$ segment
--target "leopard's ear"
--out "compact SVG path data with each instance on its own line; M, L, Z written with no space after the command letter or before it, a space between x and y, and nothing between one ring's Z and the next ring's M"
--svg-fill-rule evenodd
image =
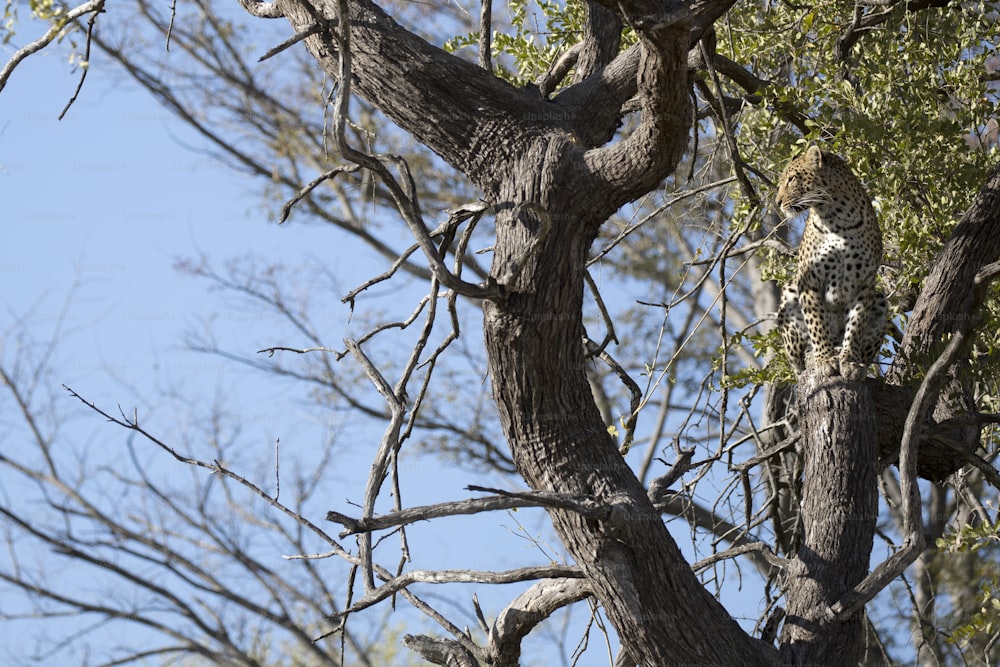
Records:
M805 153L805 159L808 165L817 168L823 167L823 154L818 145L814 143L810 143Z

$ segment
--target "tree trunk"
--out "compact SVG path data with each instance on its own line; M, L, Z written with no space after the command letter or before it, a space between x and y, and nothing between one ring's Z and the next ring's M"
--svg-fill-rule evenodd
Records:
M877 440L874 405L871 393L864 382L848 383L839 378L820 380L811 371L801 376L798 390L800 423L805 458L802 491L800 546L787 574L786 594L787 602L785 623L781 639L782 662L798 665L857 665L863 657L865 621L861 612L842 622L828 620L828 608L867 576L877 516L876 458Z
M590 245L607 210L599 199L575 178L572 146L558 147L555 141L541 141L525 160L537 170L515 170L522 176L502 189L492 273L500 283L519 270L505 300L485 304L485 330L491 382L515 464L530 487L594 501L612 508L605 519L597 521L569 511L550 510L553 526L567 549L586 575L631 658L641 665L656 666L684 663L771 664L776 656L766 645L748 636L693 574L643 488L614 445L597 408L585 372L582 313L585 262Z

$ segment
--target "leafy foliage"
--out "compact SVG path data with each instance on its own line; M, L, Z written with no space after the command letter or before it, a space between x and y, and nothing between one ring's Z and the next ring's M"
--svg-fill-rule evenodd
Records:
M958 620L947 639L951 643L966 646L974 642L982 643L983 637L992 637L1000 633L1000 577L993 566L1000 543L1000 522L992 523L983 522L973 525L963 526L958 530L937 540L935 545L945 554L963 554L968 556L968 560L979 564L977 575L981 578L977 597L970 606L974 609L971 615Z
M493 50L499 61L495 68L497 75L519 87L529 83L545 72L564 51L580 41L582 24L584 19L584 4L578 0L567 0L563 3L544 0L509 0L511 30L507 32L494 32L492 36ZM462 36L455 37L445 42L445 49L451 52L467 47L475 48L478 44L480 32L472 32Z

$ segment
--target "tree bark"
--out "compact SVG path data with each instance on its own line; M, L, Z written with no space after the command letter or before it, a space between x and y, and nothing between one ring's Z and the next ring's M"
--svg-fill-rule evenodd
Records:
M693 24L686 5L646 1L611 5L642 34L636 57L624 54L606 68L614 77L598 74L583 81L576 103L600 97L613 107L595 115L583 104L566 113L529 91L521 91L409 34L369 1L352 0L349 5L356 91L481 186L497 211L492 279L505 288L506 298L485 304L485 337L493 389L516 466L532 488L594 498L612 507L605 521L594 521L566 511L551 511L556 532L585 573L629 654L643 666L712 661L722 664L771 664L775 651L747 635L699 582L675 544L643 488L615 448L595 406L584 369L582 310L585 259L601 224L623 204L649 191L673 170L685 150L691 117L687 56ZM638 92L643 122L627 138L604 147L581 141L579 134L606 141L609 132L572 134L596 115L606 124L617 124L620 106L632 90ZM328 73L337 73L336 43L330 34L307 38L307 46ZM299 31L316 21L304 4L281 0L285 13ZM701 4L718 14L732 3L728 0ZM319 3L316 11L333 18L333 3Z
M572 233L567 244L554 239L544 245L507 304L486 304L485 324L491 379L504 426L517 467L532 488L594 498L613 507L606 521L592 521L567 511L550 511L557 533L587 577L632 658L642 665L666 665L688 662L749 665L770 663L764 646L746 635L694 576L643 489L611 441L595 405L587 382L581 341L582 273L589 241ZM513 220L498 229L498 246L518 243L515 238L523 235L524 224Z
M800 546L787 574L786 586L787 612L781 640L782 662L798 665L857 665L863 657L865 624L864 613L855 614L843 623L828 619L828 608L867 576L878 511L876 477L877 430L872 395L865 383L848 383L839 378L821 379L809 371L799 378L800 424L805 458L802 489Z
M581 567L633 661L652 666L701 662L748 665L772 663L774 651L745 633L694 576L642 487L615 447L595 405L585 371L582 314L585 261L600 224L623 203L640 194L673 169L685 149L690 108L686 67L688 28L664 30L643 44L638 76L643 123L626 141L580 155L578 148L564 137L541 138L500 189L492 276L501 284L514 274L507 299L485 304L485 332L492 386L516 466L531 488L597 499L611 508L606 520L594 521L568 511L550 510L554 527L577 564Z

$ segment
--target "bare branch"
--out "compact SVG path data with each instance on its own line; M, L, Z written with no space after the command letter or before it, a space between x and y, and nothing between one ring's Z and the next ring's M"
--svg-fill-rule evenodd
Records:
M752 552L759 552L769 564L777 568L785 568L789 564L789 560L777 556L768 544L761 542L746 544L717 553L693 563L691 567L695 572L703 570L720 561L737 557Z
M603 506L596 503L592 498L584 497L574 497L547 491L524 491L516 492L471 485L466 489L474 491L498 493L505 497L533 502L538 506L572 511L592 519L608 520L614 509L612 506Z
M335 616L340 617L368 608L416 583L446 584L451 583L473 583L506 584L539 579L584 577L583 573L575 566L547 565L549 566L526 567L503 572L497 572L466 570L428 571L415 570L406 572L392 578L384 585L367 593L363 598Z
M342 20L337 34L337 45L331 43L329 47L339 53L338 64L338 85L333 114L334 125L333 132L339 149L343 157L375 173L390 191L401 215L420 246L437 279L446 287L460 294L477 299L494 299L502 296L502 290L498 285L485 286L468 283L449 271L431 238L416 200L415 186L407 164L403 158L393 155L373 156L355 149L348 144L345 135L352 85L352 62L350 21ZM337 12L339 17L349 17L346 0L337 0ZM403 178L403 185L386 165L393 162ZM307 8L317 22L323 22L322 18L312 6L307 4Z
M90 56L94 29L96 25L97 16L104 10L100 8L91 14L88 20L85 45L85 49L81 66L82 71L76 89L58 117L58 120L62 120L70 108L74 103L82 89L90 69Z
M592 516L595 512L606 514L608 510L599 510L588 499L561 497L554 493L534 492L525 492L457 501L453 501L425 506L406 508L384 516L355 519L336 511L329 511L326 516L327 520L343 525L346 529L339 533L341 537L370 531L383 530L441 517L475 514L483 512L526 507L555 507L577 511ZM486 491L480 487L468 486L469 491Z
M596 263L625 239L639 229L654 220L659 220L662 213L679 202L707 191L712 190L738 180L734 175L711 183L684 191L661 205L645 216L636 224L626 228L587 262L588 267Z
M181 454L139 425L137 414L128 419L121 410L122 418L114 417L84 398L68 386L63 385L69 394L110 422L139 434L171 455L177 461L205 469L213 473L218 473L235 481L253 492L264 501L309 529L336 550L338 555L351 559L351 555L326 533L295 511L278 502L268 494L250 481L225 467L217 460L210 463Z
M542 76L537 79L535 83L538 87L542 96L547 97L553 92L558 83L564 79L568 73L576 64L583 45L582 43L577 43L565 51L549 68Z
M262 62L278 54L305 39L319 32L327 27L329 27L317 22L297 32L291 37L285 40L278 45L270 49L258 59L258 62Z
M267 353L269 357L273 357L276 352L281 351L292 352L298 354L305 354L313 352L323 352L336 354L339 358L346 353L331 348L321 347L299 348L293 348L281 346L273 346L275 347L264 348L256 352L259 354Z
M28 57L46 47L62 35L65 29L73 24L76 20L89 13L97 14L104 10L104 0L89 0L68 11L63 15L53 19L53 24L45 34L36 40L17 50L10 59L0 70L0 91L2 91L15 68Z
M307 196L317 187L324 182L342 173L355 173L361 168L360 165L344 165L330 169L311 181L301 189L288 201L282 207L279 219L279 224L284 223L287 219L294 205Z
M611 355L604 351L595 342L588 340L583 341L589 355L595 355L607 364L619 378L629 391L631 399L629 408L630 412L625 424L625 434L620 448L623 455L627 454L634 440L636 427L643 397L641 388Z
M589 583L586 579L551 579L537 582L510 602L498 616L489 633L489 641L486 649L488 654L493 657L496 664L516 664L521 652L521 643L524 637L539 624L548 618L558 609L584 599L592 595Z

